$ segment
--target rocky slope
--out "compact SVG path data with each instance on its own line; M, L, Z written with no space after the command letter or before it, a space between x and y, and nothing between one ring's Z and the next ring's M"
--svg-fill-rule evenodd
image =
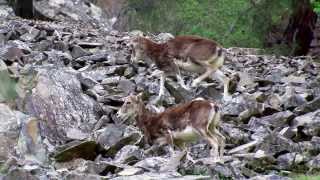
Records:
M122 33L97 26L87 25L67 21L60 23L24 20L13 17L0 17L0 71L7 73L17 81L16 89L18 96L14 103L8 103L0 97L0 126L1 140L0 156L1 170L0 179L177 179L286 179L294 173L314 173L320 171L320 85L319 64L306 57L281 57L261 55L254 49L230 48L228 53L227 74L231 72L238 74L241 80L235 84L233 100L227 103L220 102L222 87L218 84L207 88L201 87L191 92L187 92L180 88L174 80L167 82L163 108L197 97L212 99L222 103L223 111L223 120L220 130L227 138L227 150L224 163L207 164L209 147L204 140L188 146L192 157L197 160L195 164L183 157L170 158L166 148L149 148L143 141L143 134L134 126L134 122L125 122L116 118L115 113L122 103L121 98L133 93L144 92L149 96L149 105L158 93L158 78L151 75L157 68L144 64L131 64L129 41L137 32ZM157 41L165 41L171 35L165 34L150 37ZM194 75L189 75L184 78L189 82Z

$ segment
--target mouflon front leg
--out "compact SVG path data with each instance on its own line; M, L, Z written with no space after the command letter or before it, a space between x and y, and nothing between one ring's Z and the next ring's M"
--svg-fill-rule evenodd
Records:
M216 71L216 69L208 68L207 68L205 72L197 78L193 80L193 81L191 86L194 87L195 87L202 81L206 78L208 77Z
M192 90L191 89L191 88L187 86L184 82L183 77L182 79L181 73L179 67L179 63L181 63L180 60L176 59L174 59L174 62L173 60L175 67L175 71L177 80L179 85L184 89L188 91Z
M191 88L187 86L184 82L184 81L181 76L179 72L176 76L178 82L182 88L188 91L192 90L191 89Z
M160 82L159 93L156 99L155 100L156 103L159 102L164 94L165 86L165 82L166 76L164 72L162 71L160 74Z
M229 87L230 79L226 76L224 74L221 70L217 69L219 70L216 70L214 74L214 78L216 78L221 82L223 83L224 87L223 99L224 101L228 101L232 100L232 96L229 93Z

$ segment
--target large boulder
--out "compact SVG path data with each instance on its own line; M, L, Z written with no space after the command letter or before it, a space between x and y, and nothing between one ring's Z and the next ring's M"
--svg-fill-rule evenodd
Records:
M20 96L22 100L22 109L29 114L41 120L40 123L41 134L48 139L51 144L62 143L74 139L78 139L70 132L75 132L85 137L87 133L90 133L99 119L101 114L101 108L93 99L83 93L81 87L79 80L77 78L77 74L74 70L68 69L58 69L51 67L49 68L43 68L30 70L25 78L26 79L30 78L31 82L21 80L20 87L24 88L24 91L21 91Z

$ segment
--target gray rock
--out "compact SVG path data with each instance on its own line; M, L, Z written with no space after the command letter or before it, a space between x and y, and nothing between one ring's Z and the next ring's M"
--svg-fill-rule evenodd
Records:
M272 133L264 138L264 141L259 144L256 148L256 150L262 150L266 152L266 154L274 154L282 152L295 152L299 151L300 148L298 144L292 141L292 140L278 134L273 135Z
M90 55L91 54L82 48L82 47L75 45L76 46L73 46L71 51L71 55L74 59L78 59L77 58Z
M253 134L252 133L250 137L254 140L261 140L270 134L269 133L269 132L267 128L263 126L259 126L255 128L251 128L251 131L255 132ZM252 118L250 121L250 122L255 120L257 118Z
M82 73L85 73L85 75L93 79L98 82L100 82L104 79L106 75L110 75L108 74L109 70L104 67L96 67L96 68L85 71Z
M319 170L320 168L320 155L318 155L315 157L307 163L307 167L311 170Z
M253 95L247 94L243 94L245 95L241 95L237 96L230 102L225 103L222 107L222 112L224 117L230 119L228 118L235 120L235 119L243 121L247 121L252 116L262 114L265 109L265 105L261 103L258 103Z
M121 90L123 92L127 95L128 95L133 92L135 92L136 86L133 82L127 79L123 78L121 78L118 84L117 89Z
M109 122L110 124L111 118L107 115L103 115L96 124L94 130L97 130L104 126L106 126Z
M63 67L71 62L72 58L68 53L65 53L60 51L54 50L50 50L52 51L48 51L44 53L47 57L47 58L45 62L49 64L53 64L58 66Z
M277 94L272 94L269 96L268 97L265 103L272 107L274 109L279 110L277 111L282 111L282 107L281 109L282 104L281 97Z
M317 110L320 106L320 97L319 97L315 98L315 99L300 106L296 108L295 108L294 112L298 114L303 114L311 112Z
M34 2L34 8L37 13L37 15L41 17L49 20L68 21L75 22L80 21L84 23L93 25L96 23L100 23L100 26L104 27L108 30L111 29L111 25L107 17L106 13L96 6L90 2L80 1L75 2L62 0L58 1L51 0L49 1L40 1Z
M71 129L80 131L84 133L89 133L94 127L100 116L101 108L93 99L82 93L80 83L76 77L76 73L72 70L51 68L53 69L39 69L34 72L29 73L29 77L37 78L37 82L33 82L31 86L29 81L28 87L32 86L32 93L27 95L23 98L25 103L24 106L25 111L41 120L40 123L41 134L54 144L71 139L67 137L67 132ZM26 86L24 89L28 90Z
M312 146L314 149L314 151L320 151L320 137L316 136L313 136L310 142L311 142Z
M58 172L59 171L66 169L69 171L76 171L82 174L95 174L95 175L104 173L104 171L109 167L111 170L112 168L110 167L114 165L101 161L99 162L90 161L79 158L78 159L74 159L70 161L66 162L57 162L54 164L55 170L56 168ZM117 167L115 168L119 168L121 167Z
M40 124L39 126L40 121L38 119L34 118L29 118L27 119L21 123L21 129L19 137L18 146L18 150L20 154L24 156L25 159L30 161L34 161L38 163L46 163L48 160L48 155L47 150L44 143L43 142L41 135Z
M144 169L152 172L156 172L160 170L161 168L162 167L167 163L168 159L160 157L150 157L136 163L134 166L135 167L143 168Z
M90 42L80 41L76 43L78 44L77 45L83 48L94 48L103 46L103 43L99 42Z
M84 56L80 56L80 57L76 59L76 61L81 62L87 62L85 61L92 62L102 62L110 60L108 58L109 53L96 53L96 54Z
M85 133L80 130L77 128L70 128L66 133L66 137L70 139L77 140L83 140L89 137L89 133Z
M230 141L234 143L232 144L236 144L238 145L249 141L249 134L243 131L239 128L238 129L235 125L227 123L223 123L221 126L221 127L226 134L229 139L230 137Z
M115 156L114 161L118 163L125 164L132 164L138 161L142 160L143 156L144 158L144 153L143 151L139 149L139 147L131 145L126 145L128 146L124 146Z
M37 41L37 38L40 34L40 30L39 30L35 28L31 28L29 31L21 36L20 35L20 39L26 42L33 42Z
M261 126L270 127L275 128L282 127L289 123L289 121L293 119L294 115L291 111L282 111L284 112L275 113L269 116L265 116L261 118L253 118L250 120L248 124L251 130L253 130L253 131L257 129Z
M278 161L279 168L289 170L289 169L293 167L291 166L297 165L304 161L305 159L306 158L302 155L298 153L285 153L287 154L281 155L277 158L277 163Z
M24 53L22 49L18 47L14 46L6 46L3 48L1 48L0 53L0 55L4 60L13 62L16 61L20 61L21 59L24 55Z
M12 41L8 41L9 48L10 47L15 47L22 50L24 54L30 53L32 52L32 48L31 50L30 45L22 41L18 40L14 40Z
M75 170L80 167L84 167L83 166L87 161L87 160L80 158L76 158L78 159L73 159L69 161L61 162L56 162L53 164L54 168L58 171L62 169L66 169L70 171Z
M50 47L53 47L53 42L49 40L42 40L38 43L35 43L33 46L34 50L41 51L48 51Z
M118 84L121 78L120 76L116 76L114 77L108 77L102 80L101 84L104 85L114 86Z
M311 81L309 85L310 89L311 89L313 90L315 95L317 96L315 97L319 97L320 95L320 75L319 75L312 81Z
M132 67L128 67L127 69L126 67L126 71L125 69L123 76L124 74L124 77L128 78L128 79L134 76L135 74L134 68Z
M148 172L149 173L144 173L139 175L127 176L112 178L112 180L129 180L144 179L148 179L167 180L207 180L212 179L212 178L208 176L198 175L192 175L182 176L181 174L173 172L166 172L162 173Z
M283 177L278 175L260 175L250 178L250 180L289 180L292 178L287 177Z
M1 179L6 180L13 180L17 179L32 180L39 180L39 178L32 174L32 173L25 170L21 168L14 168L9 171L7 175L6 175Z
M14 148L17 144L19 136L20 126L19 124L27 119L26 115L25 115L20 112L16 112L11 110L7 105L1 104L0 105L0 133L1 137L0 140L1 144L0 151L0 161L5 161L8 159L9 155L10 154L14 152Z
M191 152L193 157L198 158L202 158L209 157L210 155L210 146L205 142L203 143L201 143L193 145L190 148L190 152Z
M92 161L96 158L98 154L99 148L98 144L95 143L97 142L91 141L74 141L70 143L68 143L58 148L58 149L62 149L55 152L54 159L58 162L63 162L70 161L77 158L80 158L88 160L92 160Z
M126 145L135 145L139 144L142 140L142 134L134 128L128 126L120 125L108 124L106 127L98 131L97 138L97 142L105 148L107 152L106 153L107 156L115 156L118 151Z
M96 84L97 86L98 82L90 77L89 75L88 77L86 73L80 73L77 75L80 82L82 86L86 89L92 89Z
M313 136L317 136L320 129L320 127L318 126L320 122L320 110L316 110L318 111L311 112L297 117L293 119L292 123L292 127L296 128L301 127L303 127L303 132L308 135Z
M53 45L53 49L55 49L55 50L64 52L68 51L69 47L69 44L67 42L63 41L54 41Z
M65 177L64 175L64 179L73 180L101 180L102 178L102 176L92 174L82 173L75 172L72 172L68 173Z
M306 103L306 100L300 95L295 92L295 88L287 85L285 94L281 97L282 101L283 104L285 109L292 109L297 107Z

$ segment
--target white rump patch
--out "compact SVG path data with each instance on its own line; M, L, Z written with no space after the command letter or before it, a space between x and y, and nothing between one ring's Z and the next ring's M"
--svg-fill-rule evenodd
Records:
M201 100L205 100L205 99L201 97L198 97L196 98L191 101Z

